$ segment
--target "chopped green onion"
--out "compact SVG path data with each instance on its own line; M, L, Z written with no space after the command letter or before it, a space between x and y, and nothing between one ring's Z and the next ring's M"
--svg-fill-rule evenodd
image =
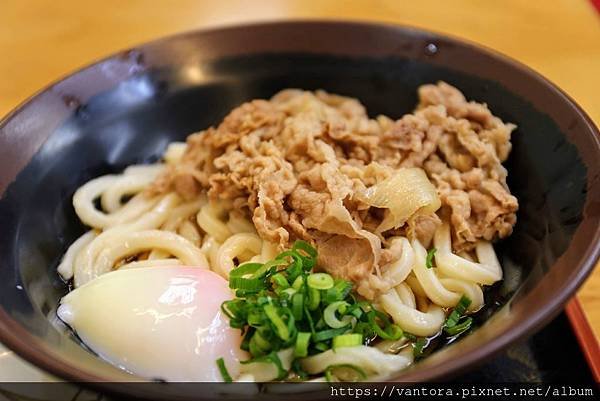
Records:
M402 329L397 325L396 324L392 324L385 329L386 334L389 336L388 340L398 340L403 337L404 333Z
M257 344L253 336L250 341L249 344L249 351L252 356L257 357L264 355L265 353Z
M315 248L311 246L308 242L301 240L296 240L292 247L292 250L296 251L299 249L307 253L310 257L315 258L318 256L317 252Z
M270 272L273 273L277 270L277 266L282 266L288 264L283 260L274 259L264 264L258 269L255 271L251 278L260 278L264 276L266 274Z
M279 315L275 306L270 304L264 306L264 311L267 316L271 322L275 327L278 337L285 341L288 341L290 337L290 334L287 326Z
M240 361L241 364L260 363L273 363L277 369L278 373L277 380L281 380L286 376L288 372L284 369L280 359L276 352L274 351L267 355L252 359L244 361Z
M265 287L265 283L262 280L255 278L231 277L230 276L229 287L233 289L250 290L257 290L261 289Z
M226 369L225 363L223 358L220 358L216 360L216 362L222 377L224 381L229 383L233 381L232 378L228 372L227 367Z
M314 267L316 263L317 252L316 249L306 242L301 240L297 240L292 246L292 250L297 252L297 254L302 258L304 270L308 271ZM302 253L298 252L300 250L304 252L309 256L302 255Z
M459 335L467 331L471 326L473 321L471 317L467 317L462 323L455 324L454 326L450 327L445 327L444 330L446 333L452 336Z
M330 303L343 300L347 297L350 292L352 288L352 283L343 280L337 282L334 286L326 291L325 298L325 302L329 304Z
M261 333L261 330L257 330L252 338L255 340L257 345L262 349L267 351L270 350L271 346L270 342L266 339L265 339Z
M292 312L288 307L282 309L283 313L287 316L287 326L289 334L289 337L292 341L298 331L296 324L295 319Z
M304 283L304 277L302 276L298 276L294 281L292 285L292 289L293 288L296 290L300 290Z
M292 249L281 253L273 260L263 263L244 263L230 272L230 286L235 290L236 298L222 303L221 309L228 318L230 326L241 329L243 339L240 348L249 352L252 358L242 363L263 362L272 363L277 367L278 379L285 379L290 372L283 368L278 352L291 348L293 355L291 363L291 379L309 376L300 368L299 359L334 348L356 346L377 339L396 340L402 337L402 330L391 322L388 315L374 308L369 302L360 300L351 293L353 282L333 278L330 274L313 272L317 258L317 251L306 242L296 242ZM328 369L331 378L356 378L357 374L352 368L339 366ZM457 320L450 332L460 333L470 325L469 321ZM459 319L462 313L460 302L455 309Z
M333 338L332 345L334 350L341 347L349 347L362 345L363 338L361 334L354 333L352 334L347 334L339 335Z
M229 274L229 278L236 277L241 277L245 275L253 274L259 269L262 267L262 263L255 263L251 262L253 263L246 263L242 264L236 268L231 270Z
M306 306L306 304L304 308L305 315L309 324L310 329L312 334L314 335L316 331L315 332L315 328L313 320L310 312Z
M433 259L437 250L435 249L437 248L432 248L427 252L426 261L426 267L429 269L433 267Z
M299 357L306 357L308 354L308 348L311 336L311 332L299 332L297 335L295 347L294 352L294 356L298 358Z
M328 305L325 309L323 313L323 318L325 322L329 327L334 328L339 328L347 326L355 319L353 316L344 316L341 320L336 317L336 312L341 312L341 309L346 308L350 305L344 301L338 301Z
M372 325L366 322L360 321L359 321L354 328L354 332L362 334L364 338L370 338L376 336L376 334L372 328Z
M264 338L258 329L251 338L249 342L249 350L252 355L256 357L261 356L267 353L272 349L271 344L268 340Z
M312 288L319 290L326 290L332 288L334 285L334 281L330 274L324 273L313 273L308 276L307 281L307 285Z
M320 291L313 288L309 288L308 291L308 303L307 305L308 309L312 311L317 309L319 307L320 299Z
M339 335L341 335L347 332L349 328L350 327L341 327L343 328L333 329L329 329L317 332L312 335L312 339L314 343L329 340Z
M338 379L348 382L354 382L358 381L365 380L367 377L366 373L360 368L354 365L348 364L337 364L328 366L325 371L325 377L328 382L334 382Z
M289 288L287 288L281 291L281 294L286 294L288 298L293 298L293 297L297 292L298 291L291 287Z
M285 270L287 274L289 282L293 282L303 271L303 260L301 256L296 252L292 250L288 250L290 251L285 251L276 256L275 260L284 260L287 258L291 258L292 262L289 267Z
M330 348L327 344L323 342L318 342L320 343L316 343L314 347L319 351L323 352L329 350L327 349L331 349Z
M414 344L413 342L413 354L415 358L421 357L424 349L428 343L428 339L421 337L420 336Z
M302 320L303 316L304 304L304 295L300 293L297 293L292 296L292 312L294 317L296 321L298 321Z
M445 328L451 328L455 326L458 322L461 316L465 313L467 309L470 305L472 301L467 297L463 295L451 313L448 317L445 323Z
M290 287L290 285L286 278L285 278L284 274L280 273L277 273L272 276L271 277L272 282L279 287L283 288L284 289Z
M328 326L327 325L322 317L317 321L317 323L315 325L315 329L320 330L324 329Z
M354 304L356 305L352 305L348 311L349 314L351 314L358 319L360 319L364 313L358 304Z
M244 336L241 344L240 347L242 350L249 351L249 345L251 338L252 337L254 333L254 329L250 327L246 332Z
M234 320L238 312L238 306L237 308L238 300L228 300L224 302L223 302L221 306L222 311L227 317Z
M300 359L294 359L291 365L291 368L293 372L297 375L300 380L304 380L308 379L308 373L302 369L300 362Z
M277 380L282 380L286 376L288 372L284 369L283 368L281 361L277 353L273 352L267 356L268 360L270 360L276 366L278 371L278 375Z
M261 290L260 289L256 290L249 290L237 289L235 293L237 298L244 298L249 296L259 294L257 293Z
M247 318L248 325L254 327L258 327L263 326L265 320L265 316L263 312L260 310L253 310L248 313Z
M369 322L374 333L383 339L388 340L396 340L400 339L403 335L403 333L399 326L390 323L389 319L381 312L375 310L371 310L366 314ZM377 319L381 320L384 324L384 328L382 328L377 321Z

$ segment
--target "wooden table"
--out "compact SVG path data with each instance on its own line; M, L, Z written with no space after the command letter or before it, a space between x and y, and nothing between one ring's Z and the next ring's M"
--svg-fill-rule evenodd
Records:
M33 1L3 0L0 5L0 114L4 114L41 87L79 67L116 51L149 40L177 32L218 25L252 21L291 18L330 18L376 20L417 26L462 37L488 46L524 62L556 83L577 100L596 122L600 125L600 18L588 0L555 0L551 2L523 0L497 1L463 0L421 0L408 2L397 0L332 1L322 0L265 1L221 0L210 1L194 0L127 0L77 1L37 0ZM579 293L579 298L596 334L600 338L600 268L596 270Z

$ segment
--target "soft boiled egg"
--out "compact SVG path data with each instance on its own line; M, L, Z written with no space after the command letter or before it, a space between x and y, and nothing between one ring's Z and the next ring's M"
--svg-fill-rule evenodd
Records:
M175 266L171 267L155 267L120 270L108 273L72 291L62 299L57 312L59 318L70 326L87 346L104 359L121 368L142 377L172 381L223 381L215 360L222 357L231 376L236 377L239 372L239 361L247 357L240 347L242 339L240 330L231 328L228 319L221 311L222 302L231 299L233 295L225 279L205 268Z

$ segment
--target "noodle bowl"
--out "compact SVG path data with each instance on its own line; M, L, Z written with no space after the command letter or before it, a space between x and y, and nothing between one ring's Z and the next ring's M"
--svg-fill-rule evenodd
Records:
M93 179L74 192L73 205L79 219L91 228L70 246L57 269L63 280L73 280L75 291L86 291L90 284L116 271L194 266L218 274L232 286L234 271L251 264L267 266L290 247L292 237L312 243L319 253L315 268L354 285L353 297L366 300L407 334L395 340L375 338L353 346L324 349L301 358L290 348L275 350L279 363L261 360L240 365L233 380L267 381L282 378L279 370L291 371L295 359L312 380L326 374L330 380L332 367L353 365L365 378L388 374L411 365L418 356L418 338L437 336L446 329L463 325L466 332L471 324L465 314L477 312L484 305L484 287L502 280L502 270L491 241L510 233L516 203L505 184L506 172L500 164L508 155L510 131L513 129L484 109L479 109L459 98L468 110L460 116L451 116L457 91L439 83L437 95L443 98L434 104L424 95L417 116L405 116L399 124L380 116L377 121L363 118L354 101L333 95L282 91L271 100L284 117L257 126L234 125L239 132L246 132L226 147L200 148L194 135L187 143L170 143L160 164L131 166L122 172ZM342 119L355 137L338 140L332 133L307 145L310 163L275 142L271 128L295 138L294 125L327 121L331 128ZM305 184L307 198L326 193L325 204L306 205L285 187L291 181ZM385 156L366 156L365 150L377 142L367 143L370 138L395 137ZM333 186L346 179L351 189L336 201ZM231 113L247 113L242 118L258 118L246 105ZM266 160L261 159L276 154L277 169L270 171ZM320 180L307 175L317 167L322 168ZM262 180L256 190L245 179ZM244 163L251 165L246 173L235 172ZM289 217L274 217L282 207ZM475 113L483 110L489 113L484 119ZM346 322L354 322L350 332L358 321L349 315ZM77 330L77 320L69 320L73 329ZM269 199L267 193L284 193ZM199 134L202 142L210 133ZM339 244L332 254L328 247ZM345 377L337 368L337 379Z

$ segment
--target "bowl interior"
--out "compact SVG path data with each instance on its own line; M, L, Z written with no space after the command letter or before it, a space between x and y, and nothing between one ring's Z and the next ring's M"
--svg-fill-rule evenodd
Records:
M76 339L64 333L51 322L59 299L69 290L54 270L64 250L85 230L75 215L70 201L74 190L92 177L120 170L129 164L156 160L169 142L184 139L187 135L217 123L235 106L253 98L268 98L282 88L322 89L360 99L372 117L382 113L396 119L414 109L418 85L443 80L459 88L468 99L487 103L494 114L519 126L513 134L513 150L507 164L509 186L520 202L518 221L513 236L498 245L497 249L505 274L505 280L487 291L488 307L479 314L479 328L470 336L428 358L397 378L430 379L449 372L438 366L464 367L455 361L470 353L469 363L481 358L514 339L509 333L542 311L556 294L567 291L567 280L581 281L582 268L578 259L570 266L555 266L555 262L571 246L576 231L584 218L584 205L589 194L590 171L573 142L574 133L567 134L552 115L533 100L515 92L501 79L475 75L462 69L458 60L442 45L440 52L449 52L440 63L432 57L329 55L304 52L257 53L142 68L106 90L91 94L85 101L63 97L69 115L49 132L18 175L2 178L9 183L0 202L0 304L11 318L33 335L36 346L50 356L42 366L53 368L51 360L76 368L87 376L120 381L126 376L79 347ZM11 127L7 124L0 129L0 147L5 146Z

